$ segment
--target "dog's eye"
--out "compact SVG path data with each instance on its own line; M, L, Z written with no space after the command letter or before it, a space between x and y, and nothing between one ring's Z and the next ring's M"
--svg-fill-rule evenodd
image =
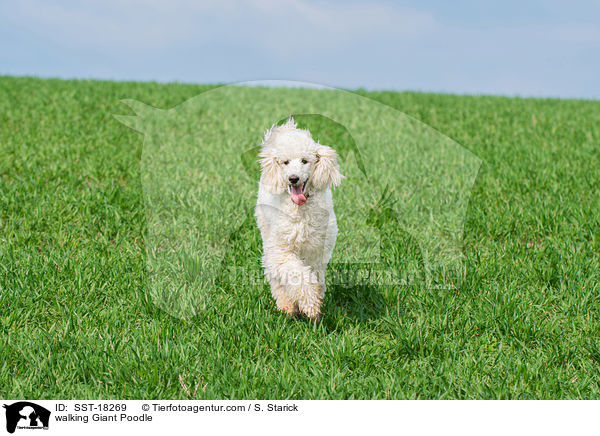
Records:
M287 160L283 162L285 164L283 165L288 165L289 164L289 160Z
M302 164L306 164L309 162L305 159L302 159L301 163L302 161Z

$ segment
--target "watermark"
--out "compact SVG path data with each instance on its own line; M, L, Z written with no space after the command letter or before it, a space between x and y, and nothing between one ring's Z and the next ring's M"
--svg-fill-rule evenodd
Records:
M266 130L292 117L316 139L336 150L344 180L333 192L334 208L339 230L325 279L327 284L359 285L364 282L394 286L408 286L419 282L428 287L451 289L459 285L465 271L461 252L465 216L472 187L481 163L480 159L447 136L393 108L357 94L335 89L290 89L256 86L246 83L214 88L167 110L158 109L133 100L125 100L136 115L116 115L120 121L144 134L141 169L147 227L145 238L150 293L155 303L174 316L185 318L193 316L211 304L215 289L225 281L243 286L252 285L249 277L231 273L238 259L254 258L252 265L259 265L261 253L254 213L260 174L258 159L259 146ZM419 262L406 261L406 241L418 249Z
M299 286L305 283L310 283L326 281L328 286L347 287L380 287L389 286L398 288L412 286L420 284L424 281L423 273L419 270L417 265L408 266L403 269L386 268L385 265L367 263L363 264L333 264L328 269L324 278L320 272L312 271L308 274L293 274L272 276L261 268L246 266L229 266L224 271L233 283L243 283L249 286L257 287L269 284L271 279L277 279L279 282ZM456 283L442 282L440 283L429 283L430 289L456 289ZM219 280L215 280L213 286L219 286Z
M401 422L402 430L409 434L481 434L483 428L495 434L590 434L596 423L597 405L593 402L553 401L530 401L522 402L500 401L463 402L457 401L392 401L297 400L292 398L287 400L207 400L203 399L181 400L43 400L44 409L52 412L47 430L38 431L16 428L15 435L35 434L68 436L77 435L188 434L192 428L197 434L281 434L282 430L290 427L290 421L306 423L326 434L364 434L373 430L373 423L390 428ZM432 412L440 419L431 420Z
M3 407L5 409L6 425L6 431L11 434L17 430L48 430L51 413L49 410L35 403L27 401L20 401L10 404L4 404Z

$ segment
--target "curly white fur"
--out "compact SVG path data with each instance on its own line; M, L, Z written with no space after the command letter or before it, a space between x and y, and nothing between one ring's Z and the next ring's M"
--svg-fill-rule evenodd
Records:
M322 301L325 291L325 271L335 244L338 229L333 207L331 187L339 185L343 177L339 171L336 152L330 147L316 143L308 130L299 129L291 117L284 125L272 127L265 135L260 155L262 170L255 213L263 242L263 266L278 308L285 313L293 315L299 312L316 321L320 318Z

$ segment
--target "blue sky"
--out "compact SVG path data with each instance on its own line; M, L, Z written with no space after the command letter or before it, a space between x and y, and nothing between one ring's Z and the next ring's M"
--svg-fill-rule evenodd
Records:
M313 82L333 87L431 91L451 93L488 94L599 99L600 95L600 1L512 1L495 2L473 1L354 1L264 0L226 1L142 0L67 1L21 0L1 2L0 7L0 74L71 78L172 81L199 83L229 83L242 81L278 79Z

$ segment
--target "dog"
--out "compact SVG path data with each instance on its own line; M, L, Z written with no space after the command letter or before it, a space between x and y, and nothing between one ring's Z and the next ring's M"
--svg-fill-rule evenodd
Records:
M331 188L339 185L343 177L340 173L336 151L332 148L314 141L309 131L298 128L295 121L291 118L281 126L273 125L265 134L259 155L261 171L255 215L262 239L263 247L262 264L278 309L291 316L302 314L316 322L320 320L322 303L325 293L325 272L335 245L338 229L334 212Z

